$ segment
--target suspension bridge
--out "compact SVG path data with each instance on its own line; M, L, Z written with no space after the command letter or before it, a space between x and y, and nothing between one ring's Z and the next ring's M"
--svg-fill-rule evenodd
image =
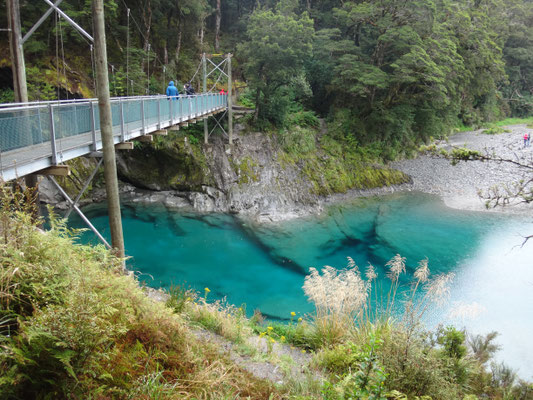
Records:
M0 105L0 176L3 181L7 181L41 171L46 171L59 166L66 161L82 156L93 155L102 150L98 102L97 98L76 100ZM204 93L191 96L180 96L174 99L163 96L143 96L111 98L113 137L116 148L121 149L133 148L132 139L151 141L154 134L167 134L167 130L177 130L181 126L196 122L227 110L227 95L215 93Z
M231 54L214 56L224 58L217 64L203 54L192 81L202 66L203 78L201 94L176 96L150 96L150 54L147 55L147 84L145 96L129 96L129 83L133 86L133 80L129 79L129 28L130 10L127 8L128 24L126 60L126 97L109 98L109 82L107 69L111 68L113 83L115 67L107 62L103 0L92 0L94 38L67 15L58 6L64 0L43 0L50 7L36 24L22 37L18 0L7 0L8 27L14 87L15 103L0 105L0 181L8 181L25 176L26 186L35 188L38 194L38 175L46 175L71 206L66 216L74 209L106 246L111 247L79 209L78 202L105 159L104 172L113 247L120 257L124 257L124 247L114 149L133 149L133 140L151 141L154 134L166 135L168 130L177 130L182 126L202 120L204 128L204 143L208 142L209 135L218 127L226 134L221 120L227 114L229 143L232 144L232 100ZM59 59L58 31L61 36L64 81L67 82L61 25L59 19L67 21L90 45L94 84L98 99L60 100L61 86L59 61L56 66L58 78L58 100L46 102L28 102L23 44L54 10L56 17L56 60ZM88 155L100 159L74 201L54 179L53 175L67 175L71 172L65 162L78 157ZM227 92L216 93L220 79L227 79ZM215 125L209 133L207 118L214 116ZM212 87L207 91L207 82L210 75ZM167 69L163 64L163 81ZM206 70L209 61L211 71Z

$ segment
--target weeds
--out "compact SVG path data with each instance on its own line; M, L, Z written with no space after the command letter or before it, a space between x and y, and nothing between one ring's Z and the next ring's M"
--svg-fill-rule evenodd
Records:
M0 212L0 397L4 399L36 398L199 399L356 399L458 399L463 398L532 399L533 389L530 383L517 380L515 373L503 364L489 363L497 347L493 343L495 332L483 337L467 337L464 332L448 327L432 335L421 328L420 320L425 311L447 298L451 275L430 277L427 260L421 260L408 291L400 286L400 277L405 274L405 259L396 255L387 265L390 285L383 304L379 304L376 269L369 265L363 278L353 260L349 258L348 269L341 271L326 266L321 273L313 269L305 281L304 291L317 307L315 316L302 318L292 310L289 324L260 325L263 318L258 314L250 321L245 316L245 310L219 301L208 302L210 289L205 288L203 296L181 286L171 286L167 304L157 303L146 297L135 278L123 274L122 262L102 246L94 247L75 245L76 231L69 230L62 221L52 216L50 232L39 231L25 204L26 194L3 188ZM244 341L254 331L265 338L269 360L278 362L286 373L295 368L293 361L285 356L274 357L285 342L302 350L315 349L312 366L326 373L322 385L311 370L306 370L305 377L297 382L292 378L279 388L267 381L255 378L238 367L215 346L202 344L194 339L190 328L201 325L235 342L250 355L256 354Z

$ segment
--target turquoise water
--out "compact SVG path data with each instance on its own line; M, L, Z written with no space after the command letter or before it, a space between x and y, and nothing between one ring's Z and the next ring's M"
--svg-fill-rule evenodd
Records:
M528 336L533 330L532 314L533 310L533 243L520 248L521 236L533 233L533 222L522 218L490 213L477 213L448 209L436 197L420 194L398 194L389 196L354 200L351 204L331 207L321 216L262 226L244 223L229 215L217 214L200 215L169 210L160 205L123 204L123 227L129 268L137 272L140 279L150 286L167 288L172 284L184 284L202 292L206 286L210 288L210 299L227 297L228 302L237 305L245 304L250 315L256 308L269 318L286 320L292 310L302 315L313 310L303 294L302 285L310 266L320 268L325 265L344 268L350 255L363 270L369 262L378 268L378 276L385 277L384 264L397 253L407 258L408 272L412 272L420 260L427 257L432 274L451 272L456 274L449 304L427 316L427 325L443 322L467 327L478 333L501 332L500 341L505 347L505 361L529 375L533 374L533 345L528 344ZM99 205L84 209L89 218L105 237L110 237L105 206ZM454 316L451 311L467 304L478 312L475 318ZM86 231L81 241L97 243L92 233ZM81 220L71 217L70 226L83 227Z

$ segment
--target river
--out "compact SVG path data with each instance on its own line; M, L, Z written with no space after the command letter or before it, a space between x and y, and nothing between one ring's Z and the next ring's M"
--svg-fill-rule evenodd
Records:
M306 300L302 288L304 278L310 267L320 268L326 264L340 269L346 267L348 256L353 258L363 271L369 263L376 266L380 279L385 279L384 264L397 253L407 259L407 272L402 281L407 286L419 261L427 257L432 275L451 272L455 274L449 300L443 307L433 309L424 318L429 329L439 324L451 324L482 335L494 330L500 332L497 341L503 348L496 357L519 371L520 376L526 378L533 376L533 342L529 339L533 328L533 242L521 247L523 236L533 233L533 222L523 217L494 213L461 211L448 208L437 197L419 193L405 193L378 197L356 199L348 204L331 206L323 215L268 225L254 225L224 214L199 214L170 210L160 205L123 204L123 226L129 267L149 286L167 288L172 284L184 284L203 293L205 287L210 288L209 299L227 298L228 303L245 306L249 315L257 309L269 318L287 320L292 310L303 316L314 309ZM105 205L94 205L85 208L86 215L107 239L109 234ZM97 243L91 231L82 234L81 241ZM71 227L83 227L82 221L75 216L68 222Z

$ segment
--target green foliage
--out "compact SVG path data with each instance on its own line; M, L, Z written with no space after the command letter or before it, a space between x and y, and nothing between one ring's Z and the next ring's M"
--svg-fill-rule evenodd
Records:
M459 359L463 358L466 354L467 350L465 344L465 336L464 332L458 330L451 326L449 326L442 331L436 342L443 346L443 354L447 357L454 359Z
M384 387L387 376L379 362L377 354L384 341L376 337L372 332L361 350L359 355L360 361L352 366L355 368L349 368L340 376L335 384L326 383L323 391L324 399L330 400L353 399L386 400Z
M507 133L511 132L511 131L500 126L493 124L489 124L486 129L485 129L481 132L484 134L490 135L494 135L503 133Z
M171 285L167 292L169 296L166 302L167 307L171 308L178 314L183 312L185 308L187 302L192 301L196 298L196 294L191 289L187 289L182 285Z
M1 89L0 92L0 103L9 103L14 102L14 91L10 89Z
M347 342L331 348L325 348L318 352L314 358L314 361L318 367L326 369L329 372L338 375L350 370L354 370L358 368L363 359L362 353L360 347L352 342Z
M280 131L278 134L279 141L282 146L284 151L294 156L303 155L315 151L316 132L314 129L302 128L299 126L295 126L289 130Z
M292 113L287 116L287 120L286 122L289 127L306 127L315 128L319 126L319 120L315 113L311 111L297 111L299 112Z
M310 53L312 48L311 44L314 31L312 21L305 13L298 17L285 2L280 1L275 11L259 7L251 14L247 27L247 40L237 47L241 57L245 60L242 64L250 89L254 94L258 118L264 122L271 122L279 126L284 122L288 108L295 97L302 82L303 62Z
M250 108L255 108L254 97L253 99L253 94L247 87L246 90L241 94L239 96L237 100L237 103L242 106Z
M52 216L51 230L45 233L35 228L24 202L30 194L10 191L2 187L3 194L0 212L0 257L2 261L0 276L0 396L4 399L37 398L151 398L172 399L178 392L181 399L200 398L206 390L217 398L225 398L233 393L253 394L259 398L279 398L273 386L248 376L210 347L200 346L192 337L184 320L170 309L149 299L142 290L133 276L124 274L123 263L102 246L92 247L73 244L77 233L67 229L62 221ZM243 316L242 310L220 312L223 331L241 335L244 328L236 329ZM199 306L192 300L186 300L183 308ZM179 290L173 290L177 299L182 297ZM181 306L179 301L171 304Z

